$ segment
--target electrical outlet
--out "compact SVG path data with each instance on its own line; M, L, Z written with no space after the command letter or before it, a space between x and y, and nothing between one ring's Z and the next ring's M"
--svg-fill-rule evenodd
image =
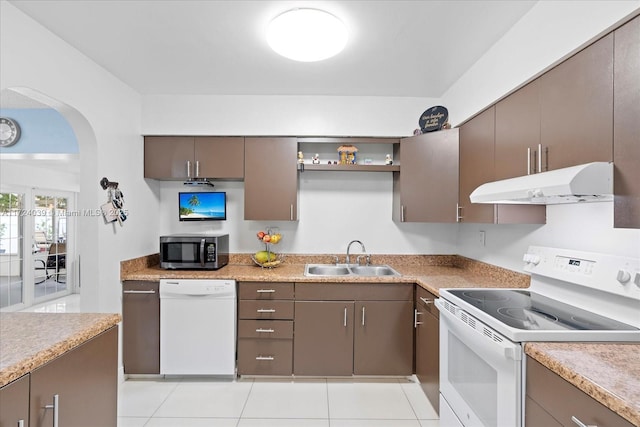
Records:
M479 241L480 245L484 247L486 244L486 235L485 231L480 231L479 234Z

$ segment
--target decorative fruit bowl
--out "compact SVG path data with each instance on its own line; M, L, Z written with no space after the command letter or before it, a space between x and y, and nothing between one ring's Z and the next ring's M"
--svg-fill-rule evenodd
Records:
M251 257L255 264L264 268L275 268L282 264L284 257L283 255L275 253L272 249L272 245L277 244L281 241L282 236L278 228L267 228L266 231L259 231L257 234L257 239L265 245L265 249L257 252L251 256Z

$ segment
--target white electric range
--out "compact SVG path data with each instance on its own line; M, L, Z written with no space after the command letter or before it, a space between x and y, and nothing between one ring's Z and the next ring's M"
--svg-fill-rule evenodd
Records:
M524 270L531 273L531 286L526 289L442 289L436 304L440 311L440 408L441 426L520 427L524 425L524 394L525 358L523 354L524 343L530 341L640 342L640 259L554 248L531 246L523 258L525 263Z

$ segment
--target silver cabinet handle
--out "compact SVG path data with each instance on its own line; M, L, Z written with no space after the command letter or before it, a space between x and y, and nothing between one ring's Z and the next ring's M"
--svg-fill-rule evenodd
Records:
M195 177L199 177L199 160L196 160L195 165Z
M260 333L273 333L275 332L274 329L267 329L259 328L255 330L257 331L255 332Z
M187 171L187 177L191 178L191 163L188 159L186 163Z
M290 220L294 221L294 215L293 210L294 212L293 205L292 203L290 206Z
M274 309L257 309L257 312L260 313L274 313L277 311Z
M418 311L417 309L414 309L414 328L417 328L417 326L423 324L423 322L418 322L418 315L422 315L423 313Z
M344 311L344 327L348 326L347 325L347 309L345 306Z
M275 289L259 289L255 292L260 293L274 293L276 292Z
M18 420L18 422L17 427L24 427L24 420L22 419L20 420Z
M47 405L44 406L44 409L53 409L53 427L59 427L58 418L59 420L59 396L60 395L56 394L53 397L53 404Z
M362 326L365 326L365 308L363 305L362 310Z
M463 217L461 214L463 208L464 207L458 204L460 203L457 203L456 206L456 222L462 222L460 221L464 218Z
M403 205L401 205L401 222L405 222L405 206Z
M540 144L538 144L538 172L542 172L542 145Z
M531 149L529 146L527 149L527 175L530 175L531 173Z
M588 425L579 420L577 417L573 416L571 417L571 421L580 427L598 427L595 425Z
M434 302L433 300L429 300L423 297L419 297L419 298L423 303L427 305L435 303Z
M272 356L258 356L254 359L261 361L273 361L274 359L274 357Z
M155 290L124 290L123 293L126 294L154 294L156 293Z

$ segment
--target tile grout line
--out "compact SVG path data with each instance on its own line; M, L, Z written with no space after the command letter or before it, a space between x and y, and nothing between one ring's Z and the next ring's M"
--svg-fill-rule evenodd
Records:
M251 379L251 386L248 393L245 401L241 411L239 415L236 427L239 427L241 421L245 410L254 387L255 383L255 379Z

